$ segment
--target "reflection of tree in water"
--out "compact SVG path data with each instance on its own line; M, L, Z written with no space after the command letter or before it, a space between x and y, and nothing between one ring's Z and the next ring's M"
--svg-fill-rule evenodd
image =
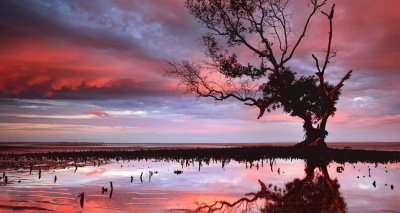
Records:
M194 211L201 212L238 212L244 209L249 211L254 210L264 212L345 212L346 205L338 190L339 184L336 179L332 180L329 176L327 166L329 162L344 163L376 163L374 165L400 162L400 152L388 151L355 150L345 149L331 149L327 148L319 149L292 147L231 147L229 148L203 148L159 150L120 150L98 151L32 153L0 155L0 168L25 168L30 174L34 171L49 171L50 169L75 167L73 171L79 167L88 166L98 167L104 164L123 161L178 163L183 167L193 167L199 170L206 165L220 163L223 169L233 161L243 165L247 169L269 166L272 171L277 171L280 175L280 169L275 170L276 159L283 159L287 160L302 159L306 161L305 177L301 179L297 178L281 187L269 185L259 181L261 189L257 192L249 193L234 202L222 201L201 205ZM12 184L17 182L8 179L4 171L2 177L4 184ZM140 176L140 181L143 182L144 175L143 170ZM81 205L83 208L84 197L80 196ZM182 174L181 170L175 170L174 174ZM102 187L101 193L107 192L107 188ZM109 195L111 199L113 190L110 182L111 191ZM153 174L149 170L149 177ZM133 175L129 181L133 182ZM338 172L343 170L338 168ZM306 156L313 156L312 158Z
M306 177L302 179L297 178L287 184L283 187L272 186L272 184L267 185L260 180L258 180L261 190L255 193L247 193L246 196L239 199L233 202L221 201L217 201L212 204L201 204L194 212L206 212L223 211L232 212L257 208L262 212L345 212L346 204L338 189L340 186L337 179L332 180L329 175L326 167L328 163L323 163L311 160L307 160L305 171L306 173ZM259 201L264 203L262 207L258 207L256 206Z

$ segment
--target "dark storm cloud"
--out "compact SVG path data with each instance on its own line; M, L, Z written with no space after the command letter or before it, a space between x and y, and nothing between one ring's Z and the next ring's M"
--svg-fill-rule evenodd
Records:
M109 98L113 99L118 98L122 98L131 96L135 97L146 96L169 96L174 95L178 92L172 88L168 89L161 87L160 88L148 86L154 84L159 84L159 82L152 82L138 83L131 79L118 79L106 83L106 84L99 86L93 85L91 86L84 82L75 87L71 87L63 86L57 89L53 89L51 80L39 83L26 88L25 87L16 94L6 94L0 91L0 95L4 97L11 98L46 99L100 99Z
M112 30L89 25L83 26L78 23L73 23L68 22L68 16L59 14L51 6L47 7L36 5L34 1L17 1L5 0L0 2L0 11L1 17L0 24L2 33L0 37L1 41L6 44L14 40L48 40L62 40L87 47L98 49L106 49L108 48L136 53L135 56L145 58L147 51L137 43L141 42L119 33ZM73 20L76 22L80 20Z
M166 65L165 61L179 58L183 55L189 56L196 45L193 38L187 35L196 33L196 27L192 26L187 14L184 10L182 2L172 1L160 1L163 7L156 7L158 2L126 1L13 1L6 0L0 2L0 41L2 45L0 49L2 63L0 67L0 94L4 97L37 98L96 98L103 95L109 98L127 95L164 95L171 90L172 79L164 77L164 73ZM181 48L188 45L192 48Z

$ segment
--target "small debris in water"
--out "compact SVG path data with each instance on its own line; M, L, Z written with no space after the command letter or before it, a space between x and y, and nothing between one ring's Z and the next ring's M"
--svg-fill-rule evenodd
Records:
M175 170L174 173L178 175L183 173L183 171L179 170Z

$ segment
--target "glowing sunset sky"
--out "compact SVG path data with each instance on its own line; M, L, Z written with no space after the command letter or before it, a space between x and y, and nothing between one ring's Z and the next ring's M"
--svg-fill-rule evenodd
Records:
M188 59L197 62L206 59L200 37L206 31L193 17L189 16L183 1L173 0L46 1L2 0L0 4L0 141L91 141L114 142L270 142L299 141L303 139L302 122L278 111L264 116L261 120L257 120L258 111L233 100L219 103L206 99L196 99L177 90L178 80L164 75L167 67L166 61L178 61ZM353 77L344 85L336 116L328 121L328 141L400 141L400 17L399 12L400 0L360 0L354 1L336 0L333 47L337 52L328 69L327 78L334 83L349 69L354 69ZM298 73L315 73L315 67L310 53L322 51L326 44L328 28L326 18L318 13L312 21L309 32L291 64ZM290 6L293 13L294 39L299 35L298 29L304 22L308 7L305 0ZM334 1L329 1L326 11Z

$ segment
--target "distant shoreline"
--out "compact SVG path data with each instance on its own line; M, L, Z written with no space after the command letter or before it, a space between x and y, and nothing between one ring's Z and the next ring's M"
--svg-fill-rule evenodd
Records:
M267 146L278 147L288 147L293 145L296 143L216 143L113 143L91 142L0 142L0 154L11 153L30 153L53 152L78 151L96 151L119 150L125 150L132 151L144 149L146 150L163 149L188 148L219 148L242 147ZM337 149L352 148L350 149L367 150L392 151L400 151L400 142L328 142L328 147Z

